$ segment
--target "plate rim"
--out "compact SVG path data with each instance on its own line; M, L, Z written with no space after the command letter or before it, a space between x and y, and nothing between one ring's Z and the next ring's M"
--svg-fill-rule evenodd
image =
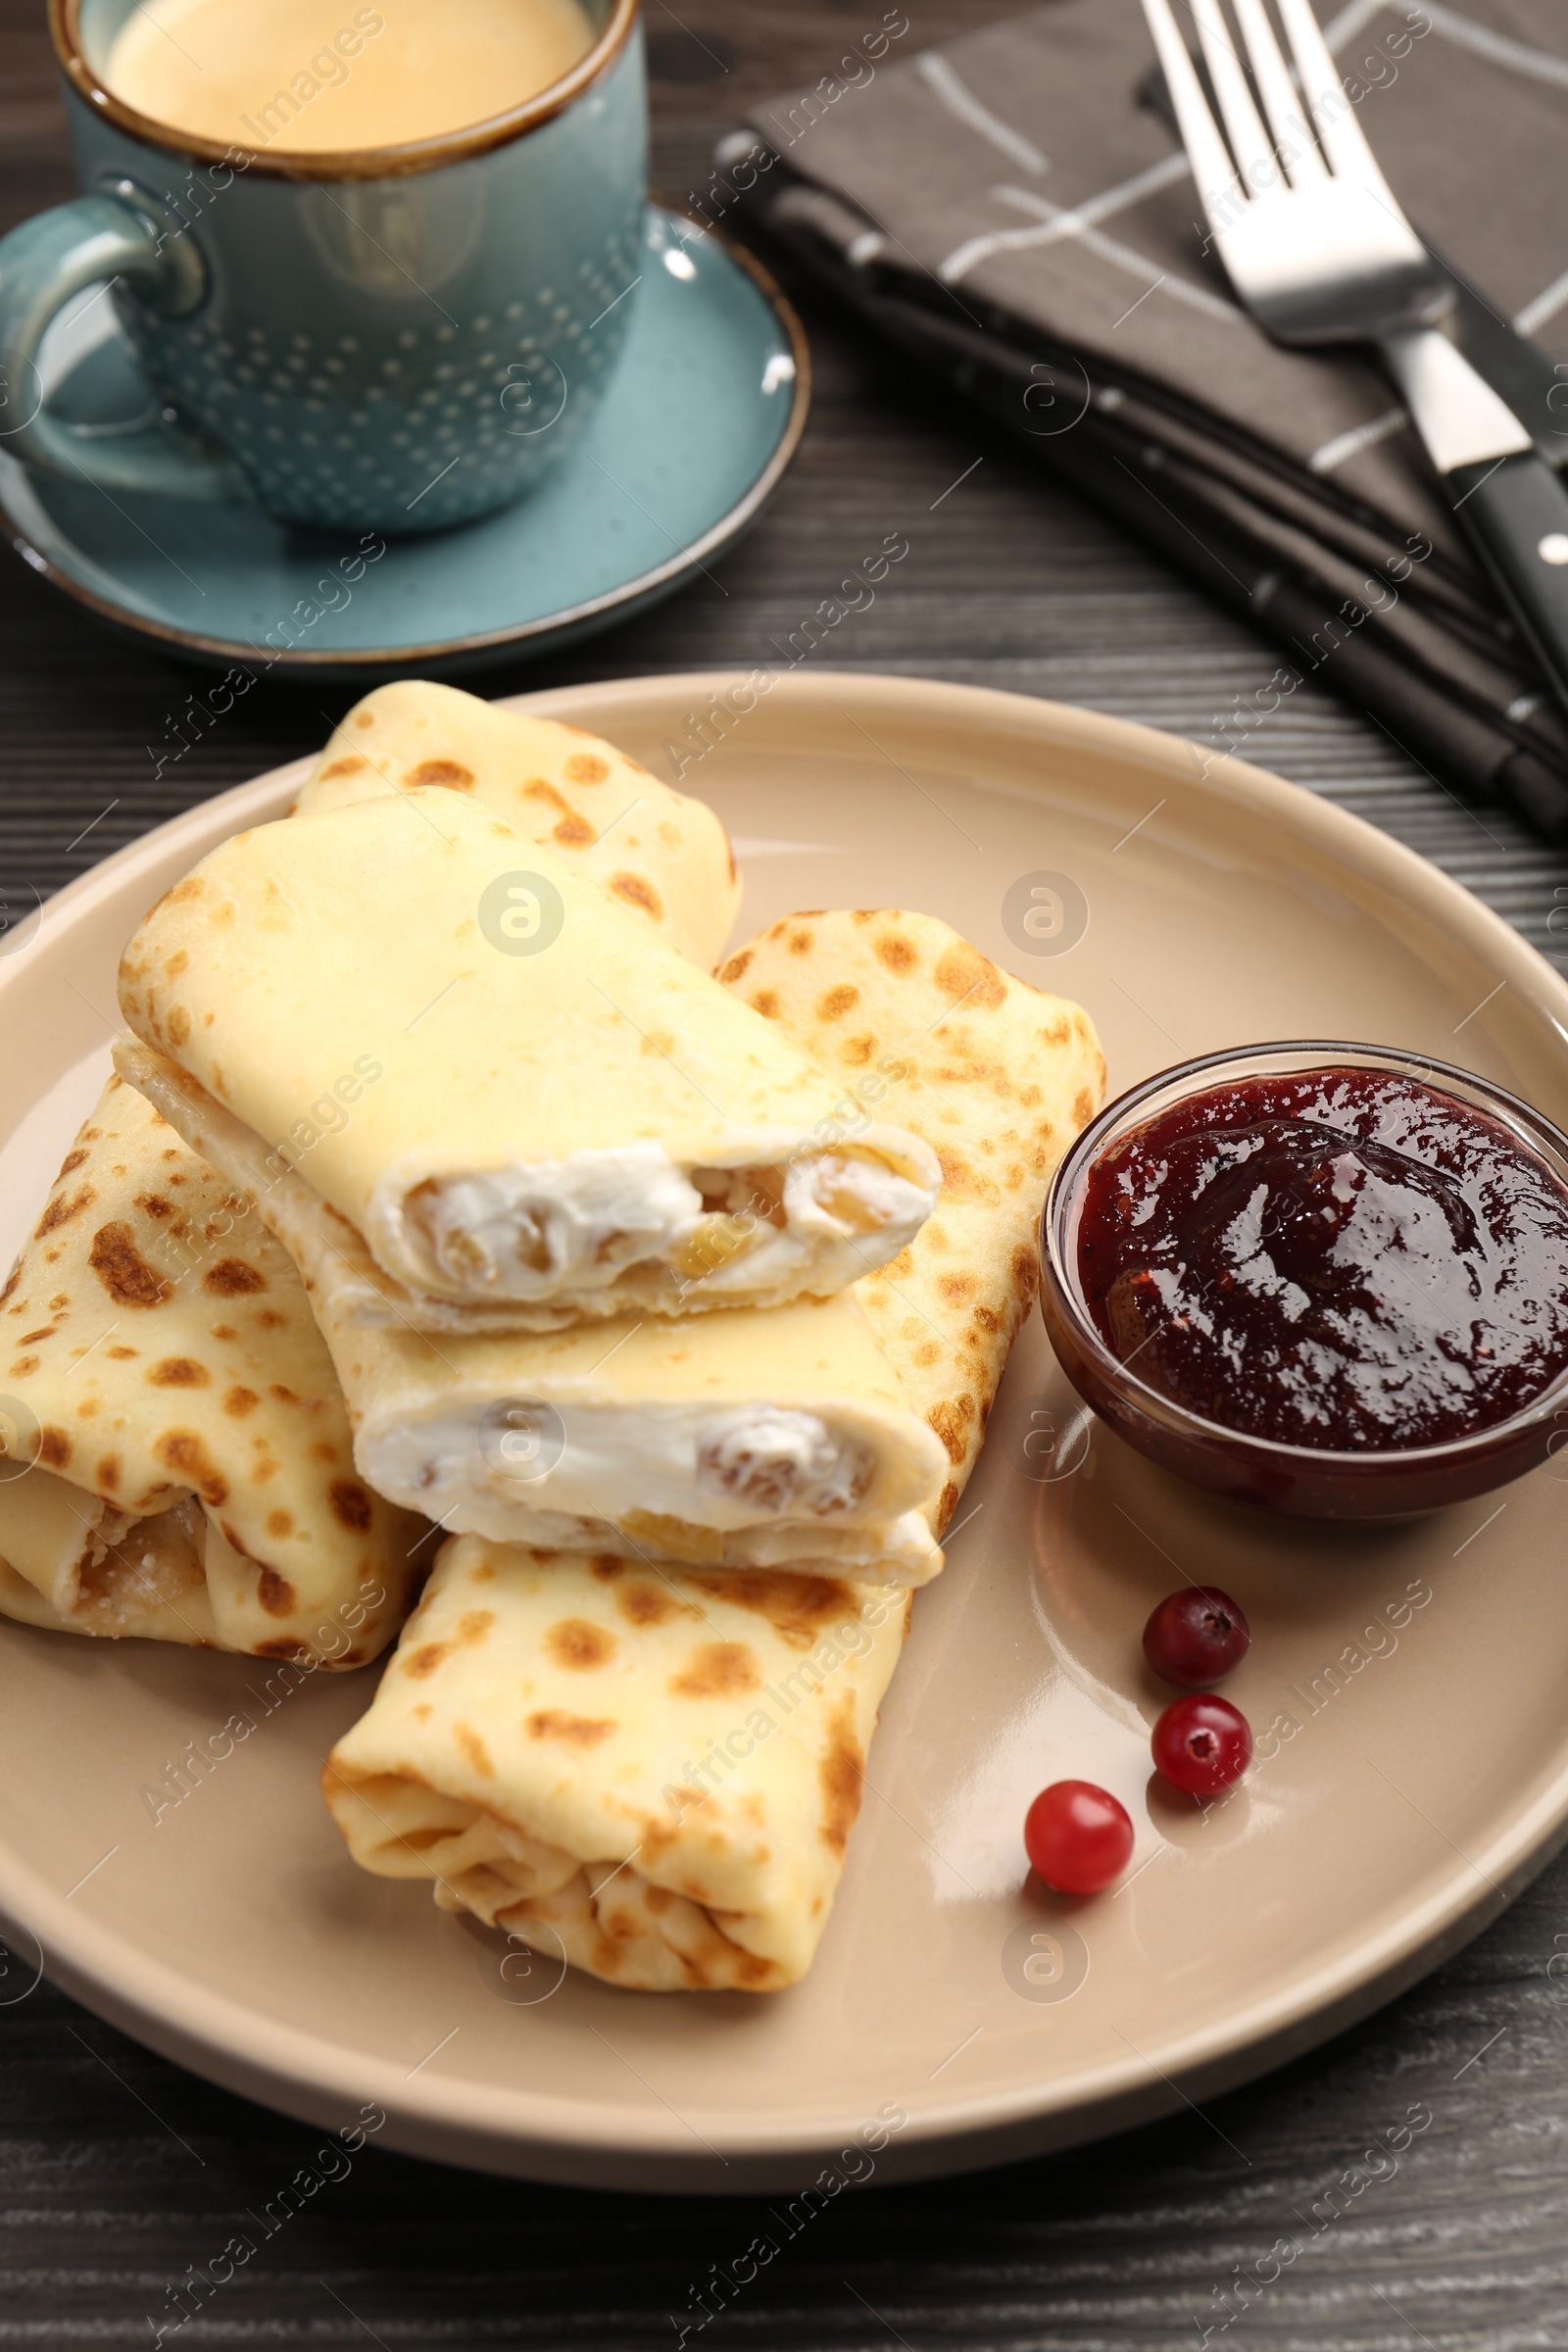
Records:
M472 657L499 656L512 646L527 651L534 639L549 643L608 625L676 587L705 562L721 554L753 525L775 495L800 445L809 414L813 381L808 339L793 305L760 257L716 223L700 222L683 207L652 192L645 210L693 226L750 278L788 340L795 369L790 412L774 450L742 496L703 533L662 564L602 594L520 624L415 645L325 651L284 651L255 674L269 676L365 675L422 662L447 664ZM179 656L254 668L255 646L171 625L106 598L65 569L38 546L8 499L5 473L0 469L0 527L20 559L48 583L111 628L150 640ZM488 514L471 519L477 525L493 518Z
M342 2042L267 2020L228 1995L197 1986L88 1913L66 1913L67 1898L10 1853L0 1830L0 1920L40 1946L42 1972L110 2021L206 2078L308 2120L327 2122L338 2097L373 2090L388 2119L387 2145L527 2178L640 2190L745 2194L797 2181L800 2164L854 2136L859 2117L779 2123L699 2112L695 2120L718 2136L723 2172L648 2104L598 2103L436 2077L410 2082L392 2061L356 2055ZM1434 1864L1425 1892L1380 1932L1242 2007L1195 2024L1157 2046L1162 2068L1141 2050L1096 2067L1090 2076L959 2096L911 2118L882 2158L884 2180L932 2178L1095 2138L1245 2081L1343 2031L1478 1935L1568 1840L1568 1731L1554 1760L1544 1756L1530 1794L1501 1804L1478 1852ZM829 727L837 714L967 713L963 734L978 744L1007 732L1049 747L1086 750L1283 819L1288 832L1448 926L1457 946L1481 952L1568 1041L1568 981L1503 919L1463 886L1365 818L1253 764L1124 718L1005 690L818 665L809 672L773 672L768 703ZM90 920L93 905L181 837L219 839L272 812L310 769L309 754L190 808L117 851L44 903L37 942L61 912ZM575 718L655 698L685 703L733 688L759 673L722 669L596 680L499 698L500 706ZM1049 775L1007 788L1048 803L1054 787ZM11 974L0 959L0 1003Z

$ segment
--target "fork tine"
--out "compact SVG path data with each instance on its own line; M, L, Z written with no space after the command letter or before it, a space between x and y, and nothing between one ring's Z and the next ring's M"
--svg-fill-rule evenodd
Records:
M1308 0L1279 0L1281 15L1300 80L1302 96L1335 173L1352 177L1383 195L1396 212L1399 212L1346 94L1342 78Z
M1253 103L1245 73L1220 10L1220 0L1210 0L1201 8L1189 0L1189 8L1198 28L1201 47L1229 139L1243 180L1256 194L1284 184L1273 151L1273 144Z
M1245 204L1248 192L1238 177L1232 158L1211 116L1190 55L1173 19L1168 0L1141 0L1166 81L1202 207L1216 237L1234 219L1234 205L1227 201L1235 189Z
M1261 0L1235 0L1236 13L1253 74L1259 88L1276 147L1290 154L1289 179L1299 190L1326 177L1326 167L1314 141L1313 128L1305 104L1294 87Z

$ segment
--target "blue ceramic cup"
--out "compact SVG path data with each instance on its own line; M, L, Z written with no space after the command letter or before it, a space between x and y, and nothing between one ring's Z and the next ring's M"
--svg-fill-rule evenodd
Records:
M586 0L596 40L569 74L521 106L460 131L383 150L290 155L285 105L259 113L255 148L224 147L142 118L105 89L101 74L116 34L138 0L51 0L51 26L63 70L80 197L25 223L0 243L0 445L31 466L107 488L202 500L253 499L291 522L400 533L450 525L513 502L562 458L595 409L621 349L637 277L647 169L647 100L637 0ZM119 429L74 425L49 414L38 360L48 323L88 287L104 282L150 388L147 412ZM341 53L347 62L376 12L344 0Z

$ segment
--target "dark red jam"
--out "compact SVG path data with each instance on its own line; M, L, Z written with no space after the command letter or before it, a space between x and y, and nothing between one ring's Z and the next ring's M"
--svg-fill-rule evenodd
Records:
M1568 1191L1495 1120L1454 1097L1389 1071L1338 1067L1226 1084L1184 1100L1114 1143L1087 1171L1079 1223L1078 1273L1085 1304L1103 1341L1147 1384L1208 1420L1242 1433L1293 1445L1339 1450L1424 1447L1494 1426L1537 1398L1568 1364Z

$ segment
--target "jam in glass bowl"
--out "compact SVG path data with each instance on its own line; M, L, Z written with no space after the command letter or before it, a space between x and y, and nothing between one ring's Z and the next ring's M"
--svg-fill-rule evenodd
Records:
M1568 1138L1523 1102L1491 1082L1427 1056L1348 1043L1302 1041L1207 1055L1160 1073L1112 1102L1079 1137L1059 1167L1044 1213L1042 1309L1056 1354L1074 1387L1121 1437L1166 1468L1214 1491L1297 1516L1348 1520L1405 1519L1514 1480L1568 1444Z

